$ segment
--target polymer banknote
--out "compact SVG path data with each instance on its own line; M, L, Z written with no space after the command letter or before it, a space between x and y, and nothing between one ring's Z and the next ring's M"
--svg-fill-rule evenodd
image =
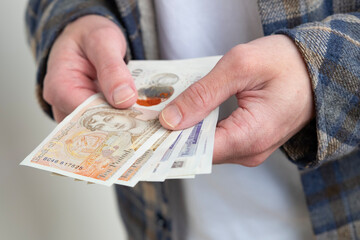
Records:
M182 148L174 162L171 168L167 174L166 179L183 178L188 177L192 177L198 174L206 174L211 173L212 163L213 150L214 138L216 126L218 115L218 109L216 109L206 118L192 128L192 131L186 142L182 147Z
M88 99L58 125L53 131L21 164L57 173L58 174L82 180L106 185L110 185L114 183L122 172L126 170L135 159L140 156L160 137L168 130L162 128L158 120L158 112L151 110L137 108L135 107L123 110L115 109L109 105L101 94L96 94Z
M195 174L211 172L211 166L213 143L213 137L217 119L216 110L202 121L191 128L179 131L169 131L161 126L158 119L159 112L170 102L190 85L204 76L212 69L220 57L211 57L198 59L167 61L130 61L128 67L134 78L139 97L135 105L128 109L119 110L110 106L101 94L97 94L89 98L59 124L52 132L21 164L41 169L80 180L106 185L118 184L133 186L139 181L162 181L167 178L178 177L188 178Z
M165 105L173 99L193 83L205 76L215 65L220 58L219 56L187 60L163 61L132 61L128 66L135 80L139 95L139 98L136 105L146 106L150 109L159 111L163 109ZM205 119L193 127L182 131L171 145L163 151L153 155L148 161L148 165L144 166L142 172L138 174L136 181L162 181L173 176L169 176L169 171L174 172L174 177L187 178L192 177L189 172L193 173L197 168L199 173L210 173L212 164L212 153L213 147L207 149L207 154L203 154L206 142L209 142L209 147L213 142L214 132L217 121L218 109L216 109ZM179 166L175 172L172 168L176 166ZM199 164L202 160L203 164Z

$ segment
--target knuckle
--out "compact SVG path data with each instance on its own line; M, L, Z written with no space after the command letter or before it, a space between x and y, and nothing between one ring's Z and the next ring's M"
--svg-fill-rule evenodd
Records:
M83 40L90 49L99 49L99 51L104 50L100 48L106 48L111 45L115 43L116 45L121 46L121 50L124 55L126 51L126 41L124 36L121 31L118 27L110 26L104 26L102 27L91 30L86 36L85 35Z
M133 80L131 75L130 73L125 70L127 69L122 68L120 64L116 62L107 62L109 63L104 63L96 70L97 72L97 77L100 85L105 94L107 94L113 91L118 86L123 84L127 84L131 85Z
M104 87L103 91L111 91L116 87L122 84L129 84L133 81L132 77L130 73L125 70L127 69L122 68L120 64L116 62L109 62L107 63L103 63L99 70L98 68L97 70L97 74L98 80L101 86Z
M201 108L207 108L210 104L211 98L212 100L211 93L205 85L201 82L196 82L190 86L185 97L186 98L187 98L193 106Z
M94 46L98 45L102 40L118 38L120 30L111 26L103 26L105 27L96 28L90 31L86 37L86 41L87 40L94 44Z
M256 54L255 56L254 51L251 46L249 46L246 44L240 44L231 49L228 53L227 56L229 58L230 70L228 73L234 74L236 75L232 77L239 78L243 78L249 76L254 72L258 59L256 59Z
M100 80L112 79L112 76L116 75L120 69L120 67L118 63L114 62L104 62L101 66L101 68L97 70L99 79Z

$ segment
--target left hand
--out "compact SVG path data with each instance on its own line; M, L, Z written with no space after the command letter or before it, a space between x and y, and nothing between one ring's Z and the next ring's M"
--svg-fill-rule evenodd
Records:
M255 40L246 44L241 44L233 48L223 57L209 74L191 86L167 106L160 115L160 121L165 128L177 130L190 127L206 117L210 112L231 96L236 95L238 107L229 117L218 123L215 135L214 154L213 163L235 163L247 166L256 166L260 164L274 151L304 127L314 116L314 103L310 78L305 63L293 41L285 35L274 35Z

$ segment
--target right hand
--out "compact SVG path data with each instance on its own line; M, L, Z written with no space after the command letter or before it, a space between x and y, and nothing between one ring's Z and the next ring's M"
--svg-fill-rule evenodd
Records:
M137 92L131 75L123 59L126 53L126 41L124 36L119 27L114 23L105 17L93 15L89 15L80 18L69 24L59 36L55 42L50 52L47 67L47 73L44 80L43 98L52 106L54 117L57 122L61 121L86 99L97 92L102 92L109 103L116 108L127 108L134 104L137 98Z

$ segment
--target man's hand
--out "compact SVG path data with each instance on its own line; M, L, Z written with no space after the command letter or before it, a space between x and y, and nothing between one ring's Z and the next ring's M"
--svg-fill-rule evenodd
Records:
M134 104L137 98L137 92L130 73L123 59L126 52L126 41L121 31L117 25L104 17L91 15L80 18L67 26L55 42L51 50L49 57L46 76L44 80L43 98L52 106L55 120L59 122L75 109L81 103L90 96L99 91L103 92L108 102L115 107L120 108L126 108Z
M209 74L190 87L166 107L160 115L160 120L163 126L170 129L182 129L192 126L204 118L214 109L231 96L236 95L238 107L228 118L218 123L215 136L214 155L213 163L236 163L248 166L256 166L260 164L275 150L304 127L314 115L314 105L310 79L303 59L291 39L283 35L275 35L256 40L246 44L236 46L226 54Z

